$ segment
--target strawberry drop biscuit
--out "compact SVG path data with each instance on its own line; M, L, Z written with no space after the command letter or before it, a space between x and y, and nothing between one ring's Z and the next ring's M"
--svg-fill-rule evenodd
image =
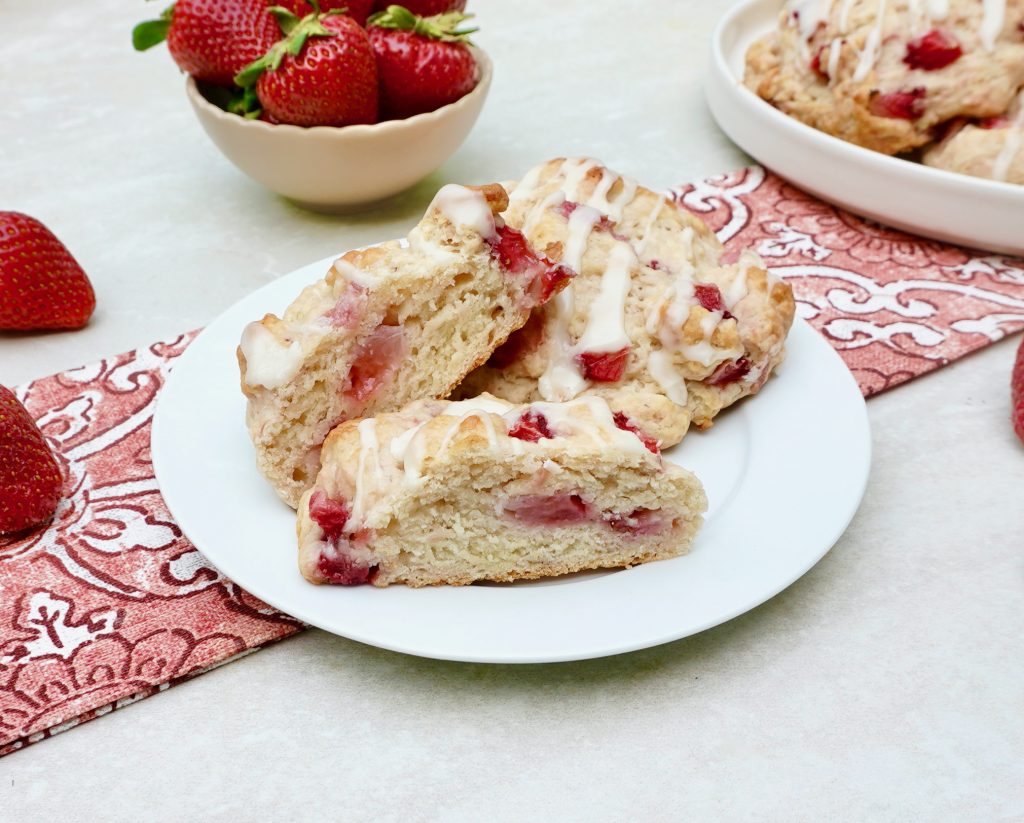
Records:
M987 118L1005 112L1024 79L1024 0L790 0L781 6L779 29L753 44L747 52L745 84L780 110L826 133L886 154L900 154L930 143L936 126L958 117Z
M1004 115L975 123L968 123L959 128L952 129L945 139L926 150L922 157L924 164L951 171L1011 183L1024 184L1024 91L1022 91L1009 111Z
M313 583L436 585L537 578L587 569L625 567L688 552L707 505L703 488L693 474L663 461L655 445L641 436L600 398L589 397L563 404L513 405L485 395L460 402L430 400L413 403L399 412L343 423L324 442L321 470L312 489L303 496L298 511L299 566L303 575Z
M404 246L398 240L344 254L322 280L306 288L279 318L271 314L245 328L238 351L242 388L248 400L247 423L256 451L258 467L285 501L294 507L317 475L321 443L332 428L347 419L398 409L414 399L443 397L529 317L531 311L565 283L572 272L535 254L520 233L495 216L508 204L503 187L494 184L477 189L451 185L442 188Z
M521 230L538 250L578 272L572 283L548 304L536 310L528 323L458 388L461 397L486 391L514 402L563 401L582 396L600 396L665 448L681 441L691 423L705 429L723 407L758 391L784 356L784 343L795 313L791 288L766 270L755 254L745 252L736 263L721 265L722 245L702 221L663 196L643 187L590 159L559 159L533 169L517 184L510 184L510 204L503 217Z

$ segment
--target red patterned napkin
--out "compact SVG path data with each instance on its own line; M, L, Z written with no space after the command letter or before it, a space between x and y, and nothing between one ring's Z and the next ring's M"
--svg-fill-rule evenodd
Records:
M65 499L52 526L38 534L0 544L0 756L99 716L298 631L302 624L273 610L219 575L174 525L156 486L149 451L153 402L171 366L195 335L189 335L36 381L15 390L62 458L67 480ZM677 200L709 221L733 253L751 246L794 285L801 313L840 351L867 396L925 373L1024 326L1024 262L925 241L866 222L813 199L755 167L673 191Z

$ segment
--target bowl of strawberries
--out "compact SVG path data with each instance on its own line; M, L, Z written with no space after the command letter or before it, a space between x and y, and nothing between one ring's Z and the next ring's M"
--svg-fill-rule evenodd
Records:
M175 62L187 74L186 93L201 125L220 151L242 172L269 189L317 212L364 209L407 189L439 167L461 145L477 120L490 86L492 67L487 55L471 43L464 0L405 0L406 7L367 0L287 0L272 6L265 0L179 0L158 19L138 25L132 34L136 49L143 50L165 40Z

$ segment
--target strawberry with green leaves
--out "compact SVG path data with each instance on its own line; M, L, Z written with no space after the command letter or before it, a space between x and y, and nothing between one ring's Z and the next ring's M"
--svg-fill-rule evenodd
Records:
M368 18L367 31L377 59L380 93L381 119L401 119L440 108L461 98L476 86L479 72L476 60L469 47L469 35L478 29L460 29L461 23L473 16L458 12L450 12L429 17L419 17L402 6L392 5Z
M199 81L222 86L233 86L233 77L247 65L267 52L280 37L280 29L269 12L266 0L179 0L166 9L159 19L140 23L131 33L135 50L146 50L166 40L172 57L179 68Z
M0 329L21 331L81 328L87 323L95 307L95 297L91 283L79 264L60 240L37 219L18 212L0 211Z
M319 11L324 12L339 10L352 18L361 25L365 25L367 18L373 9L373 0L319 0ZM300 18L309 14L314 10L307 0L282 0L276 4L287 9L293 14Z
M406 0L404 7L415 15L426 17L452 11L464 11L466 6L466 0ZM373 5L374 11L384 11L391 3L387 0L375 0Z
M63 478L56 459L34 420L12 391L0 385L0 534L16 533L38 526L52 518L62 497Z
M377 69L373 50L365 30L350 17L335 10L324 13L314 12L300 19L283 7L271 7L285 37L236 75L235 82L244 89L255 91L265 117L272 122L302 126L341 126L376 122L378 105Z

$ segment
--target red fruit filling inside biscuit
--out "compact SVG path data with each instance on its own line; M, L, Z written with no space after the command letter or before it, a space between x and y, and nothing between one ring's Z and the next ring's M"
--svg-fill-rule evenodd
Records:
M924 101L926 90L922 87L917 87L909 90L884 93L876 93L870 100L869 109L872 114L881 117L912 120L921 116L924 111Z
M622 412L615 412L613 418L615 425L620 429L631 432L637 436L648 450L655 454L659 453L659 446L656 440L646 435Z
M694 294L701 306L710 312L719 311L723 313L723 319L734 319L734 316L726 308L722 295L718 286L714 284L704 284L698 283L694 285Z
M672 521L659 510L639 508L627 515L615 513L607 513L606 518L609 526L616 531L634 535L651 535L661 533L671 527Z
M324 315L332 326L339 328L352 328L356 326L364 313L366 305L366 289L358 284L354 283L349 283L345 291L330 310Z
M400 326L381 325L363 342L350 369L349 376L349 387L346 392L347 397L359 402L367 401L384 385L388 382L407 352L403 331Z
M545 321L542 313L533 313L524 326L512 333L502 345L496 348L489 359L488 364L495 368L505 368L518 361L538 348L543 340L545 332Z
M829 81L829 75L822 65L822 55L826 48L823 46L817 51L812 59L810 66L811 70L821 79L824 81Z
M993 117L984 119L978 122L979 127L986 130L1007 127L1012 123L1012 119L1009 115L1003 114Z
M505 503L505 511L516 520L531 526L559 527L587 523L603 523L615 531L633 535L647 535L660 533L671 527L673 521L660 511L642 508L633 511L627 515L611 511L600 512L576 494L561 493L553 495L524 496L511 499Z
M492 252L502 267L512 274L523 275L528 278L527 294L530 306L542 305L575 274L571 270L544 257L538 256L530 247L522 233L508 226L502 226L497 229L498 239L491 242Z
M937 29L933 29L926 34L909 42L903 62L912 68L930 71L941 69L956 61L962 54L962 50L957 41L947 34Z
M515 519L530 525L547 526L565 526L585 522L591 519L590 508L579 495L564 493L552 495L528 495L509 499L505 504L505 511Z
M309 500L309 518L323 530L326 545L318 561L318 571L325 580L333 584L356 585L371 582L378 571L378 566L370 563L358 554L368 555L365 548L357 545L366 543L367 534L362 531L351 537L344 534L344 526L349 518L350 512L345 502L331 498L318 489Z
M519 419L516 423L508 432L508 436L530 442L537 442L541 439L551 439L553 436L549 428L547 419L543 414L529 409Z
M752 367L751 361L746 356L734 361L728 361L719 365L712 374L705 382L710 385L719 386L728 384L739 380L748 374Z
M629 346L618 351L606 353L583 352L576 356L581 367L585 378L595 382L615 382L621 379L625 371L629 350Z

